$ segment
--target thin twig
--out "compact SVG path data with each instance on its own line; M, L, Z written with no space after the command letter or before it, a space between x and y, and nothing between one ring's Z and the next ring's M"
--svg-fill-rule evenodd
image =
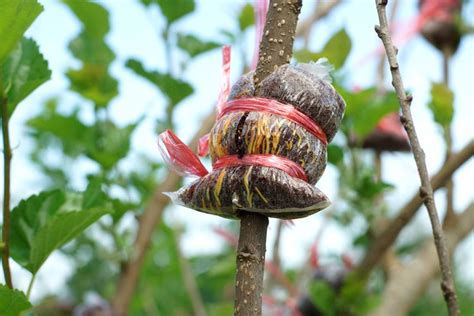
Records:
M163 192L171 191L175 190L181 178L171 171L156 189L144 212L141 216L136 238L133 247L133 253L129 261L124 264L121 270L115 295L112 299L112 306L114 311L114 315L120 316L127 315L130 303L138 282L139 274L155 228L159 223L164 209L169 202L169 199L163 195ZM213 113L204 119L199 131L195 134L190 144L190 148L196 148L200 137L207 133L211 128L215 120L215 114Z
M259 316L262 312L262 303L263 279L268 221L267 217L257 214L242 211L240 217L241 221L236 263L237 267L235 286L235 301L234 316L252 315ZM256 87L256 96L258 96L261 81L281 65L289 63L291 57L297 22L302 5L302 0L271 0L267 14L263 35L259 49L259 58L254 77L254 83Z
M272 248L273 257L272 261L275 266L279 268L281 268L280 248L281 243L282 233L284 225L284 221L282 220L278 220L277 229L276 234L275 241Z
M190 265L188 261L184 256L181 249L180 242L180 232L176 231L173 234L176 250L179 257L179 262L184 283L185 287L190 299L193 310L193 315L198 316L205 316L207 315L203 301L197 283Z
M436 262L436 251L433 245L433 241L430 239L423 243L419 250L411 256L411 260L402 264L397 263L391 267L389 278L382 294L381 303L371 314L371 316L400 316L407 315L411 309L426 290L433 279L440 272ZM453 218L452 222L445 230L448 250L451 257L457 245L474 229L474 204L471 203L463 212Z
M3 247L2 252L2 265L6 284L9 288L13 288L12 279L9 262L10 250L9 246L10 232L10 201L11 195L10 191L11 179L11 170L12 150L10 145L9 132L9 118L7 98L5 97L0 98L2 114L2 127L3 145L4 167L3 213L2 244Z
M342 0L330 0L324 3L318 1L315 9L310 16L299 24L296 33L296 37L301 37L305 40L305 44L308 44L309 38L310 38L313 25L318 21L329 14L335 7L342 3Z
M401 120L408 134L413 153L421 182L420 194L428 211L433 231L434 240L438 255L442 278L441 286L445 300L447 304L449 315L459 315L459 310L449 260L449 255L435 203L432 189L425 161L425 155L418 139L410 109L412 97L406 95L397 60L397 51L392 42L389 31L386 13L387 0L376 0L376 6L379 19L380 25L375 27L376 32L383 42L388 59L392 76L392 83L396 91L403 114Z
M283 225L283 220L278 220L276 230L276 234L272 249L273 258L269 261L274 269L280 271L281 269L280 249L282 233ZM271 272L267 277L265 281L264 287L266 293L271 293L276 284L276 278Z
M446 213L445 217L448 219L454 216L454 184L452 178L447 182L446 186ZM446 87L449 87L449 61L452 54L451 53L450 49L443 49L443 82ZM453 142L452 137L452 133L451 124L445 128L446 152L446 159L447 161L452 154L452 144Z
M365 274L369 273L380 260L385 253L385 252L394 242L404 227L408 224L424 201L417 192L401 209L397 214L399 214L387 224L386 228L375 238L373 243L367 251L358 268L359 272ZM455 171L457 170L474 155L474 141L470 141L461 151L454 153L446 163L442 167L431 179L431 185L434 191L443 187L452 176Z

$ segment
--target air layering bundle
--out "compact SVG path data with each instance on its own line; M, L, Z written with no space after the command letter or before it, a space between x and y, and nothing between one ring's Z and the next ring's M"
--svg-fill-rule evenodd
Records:
M201 142L200 155L208 151L213 164L213 170L209 173L197 157L170 130L160 134L160 146L163 156L174 169L182 174L200 176L197 180L176 192L167 194L177 203L196 210L229 218L237 218L240 210L259 213L269 217L290 219L308 216L328 206L328 198L314 186L321 176L326 166L327 143L332 140L340 124L345 107L344 101L329 83L327 67L320 63L281 66L261 82L257 96L252 72L242 77L232 88L229 95L230 50L224 47L224 86L219 99L217 120L207 138Z

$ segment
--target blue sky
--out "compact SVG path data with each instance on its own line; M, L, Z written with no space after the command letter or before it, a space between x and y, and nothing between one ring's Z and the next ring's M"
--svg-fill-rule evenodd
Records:
M157 9L149 14L134 0L105 0L99 2L110 10L111 31L106 40L118 56L112 66L112 72L120 81L120 94L112 101L111 115L120 124L127 124L146 114L145 121L133 137L133 150L160 160L155 144L157 135L153 131L154 118L164 115L164 99L154 88L127 70L123 65L128 58L139 58L149 68L167 69L163 44L157 39L164 22ZM80 31L80 25L64 5L55 0L39 0L46 8L27 33L37 41L53 72L52 78L19 106L11 122L12 143L15 147L13 187L13 197L15 201L42 190L41 174L28 163L26 158L31 144L27 138L24 122L38 112L43 101L60 93L64 95L61 110L66 111L83 101L73 93L62 93L68 86L64 71L79 64L67 50L67 43ZM414 97L412 108L420 139L426 153L429 172L435 172L442 165L444 148L439 130L433 123L427 106L431 81L442 81L441 56L422 39L417 37L400 47L399 59L406 88L412 92ZM371 57L361 64L362 59L378 47L379 41L373 29L377 21L373 0L345 0L329 17L317 25L310 41L310 48L319 49L331 35L342 27L346 28L352 40L353 48L344 69L349 76L350 86L366 87L374 84L376 57ZM175 115L176 133L184 140L189 140L199 125L199 120L212 110L220 85L220 51L216 50L197 59L184 74L184 78L193 83L196 93L180 104ZM455 95L455 115L453 125L454 150L461 149L474 135L472 124L474 117L474 82L472 78L474 71L474 37L464 38L458 52L451 62L451 85ZM245 1L202 0L197 2L197 12L176 24L177 30L198 35L203 38L224 40L218 30L235 28L235 15ZM224 225L225 220L191 211L185 208L170 206L166 213L166 221L188 227L188 231L182 242L186 253L217 251L222 244L212 231L212 227ZM386 197L393 207L392 211L409 199L418 186L415 164L410 154L393 154L384 156L383 173L386 181L396 185L397 189ZM285 231L282 249L287 265L297 265L305 259L307 248L321 226L323 216L318 215L296 221L296 226ZM52 279L45 276L52 272L65 276L70 272L65 258L56 254L47 261L39 276L34 298L45 291L55 291L61 286L63 278ZM455 208L460 210L473 200L472 186L474 175L474 163L471 158L455 175ZM351 237L332 223L322 239L322 252L337 254L350 250ZM474 256L467 253L474 248L473 234L459 248L456 258L474 280L474 272L466 268L474 264ZM422 231L431 232L426 212L422 209L412 224L403 233L401 238L410 238ZM334 202L337 192L335 170L330 165L318 185ZM405 23L416 14L416 0L403 0L396 19ZM80 189L86 185L80 179L81 174L97 167L84 161L71 181ZM232 64L232 77L235 82L243 63L234 57ZM302 20L313 10L315 1L305 0L302 13ZM24 288L29 280L27 273L14 266L14 271L21 275L20 285ZM472 1L466 9L467 15L474 24L474 7ZM441 191L436 195L439 210L444 210L444 197ZM249 56L253 48L253 33L249 32L247 40ZM122 162L124 168L132 167L134 155ZM271 221L269 243L274 238L275 222ZM83 120L90 120L92 113L84 113ZM364 227L356 224L352 229L353 233ZM387 77L385 86L390 87L390 81ZM199 249L196 244L208 246Z

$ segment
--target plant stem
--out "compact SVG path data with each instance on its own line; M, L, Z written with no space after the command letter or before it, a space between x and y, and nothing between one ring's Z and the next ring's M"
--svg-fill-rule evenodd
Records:
M31 293L34 282L35 282L36 274L33 274L29 283L26 295L29 300Z
M3 206L3 217L2 240L3 244L2 257L2 265L6 284L9 288L13 288L12 279L9 262L9 248L10 226L10 193L11 171L11 165L12 153L9 136L9 123L7 97L1 98L2 122L3 149L4 161L4 183Z
M263 281L267 231L268 223L268 218L262 215L247 212L243 212L240 217L241 222L238 246L237 251L237 269L235 287L235 302L234 315L243 315L247 316L254 315L261 315L261 297L263 289Z
M375 0L380 26L375 27L376 32L382 41L388 58L392 77L392 83L396 91L403 115L401 119L409 138L421 182L420 194L428 211L432 227L434 239L440 265L442 278L441 286L450 316L459 315L459 310L449 260L449 254L438 215L433 195L433 190L430 181L426 165L424 152L419 142L410 109L412 97L406 95L397 60L397 51L392 42L389 31L386 13L387 0Z
M263 287L263 276L265 257L265 252L268 218L259 214L242 211L240 216L241 222L237 256L236 260L237 268L235 288L236 292L234 315L239 316L261 316L262 302L261 298ZM254 84L256 88L256 96L259 96L259 88L261 81L280 66L288 63L291 59L297 21L302 5L302 0L271 0L267 14L263 35L259 49L259 58L254 77Z
M446 185L446 213L445 217L448 219L454 216L454 187L453 180L449 179ZM446 87L449 87L449 60L451 56L451 51L448 49L443 49L443 82ZM445 160L448 160L452 154L452 140L451 123L445 129L446 152L446 156Z
M412 219L423 202L422 197L417 193L397 212L397 216L390 221L383 230L375 239L366 252L358 267L358 272L364 274L368 274L380 260L387 250L395 241L402 230ZM431 185L433 190L437 190L445 186L448 180L452 177L453 173L457 170L474 155L474 141L470 141L463 149L458 152L453 154L450 158L435 175L431 177Z

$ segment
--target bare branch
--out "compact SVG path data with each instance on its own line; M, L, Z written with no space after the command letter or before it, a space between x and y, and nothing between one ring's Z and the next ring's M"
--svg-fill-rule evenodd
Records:
M367 251L366 254L358 268L361 273L369 273L379 261L386 251L394 242L403 228L408 224L424 201L417 192L403 208L399 211L397 216L388 223L386 227L375 239L373 243ZM470 141L461 151L452 155L449 159L435 175L431 179L431 185L434 191L443 187L452 176L454 172L458 169L469 159L474 155L474 141Z
M116 292L112 300L112 306L114 311L114 315L120 316L128 314L128 309L134 292L136 288L140 272L144 258L150 244L151 238L155 228L159 224L164 209L170 200L161 193L175 190L179 182L180 177L171 171L156 189L143 214L141 215L136 238L133 247L133 253L129 262L125 263L120 274ZM215 114L212 113L204 119L200 128L193 138L190 143L190 148L197 148L199 138L210 130L215 120Z
M271 0L266 19L264 31L259 49L259 58L254 77L254 82L257 89L257 96L259 91L259 87L262 80L273 72L279 66L289 63L291 59L293 45L298 17L302 6L302 0L290 0L286 1L280 0Z
M431 238L425 242L415 255L413 259L402 265L394 265L390 271L389 280L382 295L381 303L371 315L374 316L383 316L387 315L396 316L400 316L407 315L411 309L426 290L432 279L439 274L439 269L436 258L437 254ZM452 223L445 231L449 255L451 256L457 246L474 228L474 204L471 204L462 214L458 215Z
M203 301L196 282L193 272L189 263L182 253L180 243L180 232L173 232L174 239L176 246L177 253L179 257L179 262L184 283L185 287L190 299L193 309L193 315L198 316L205 316L207 315Z
M410 109L412 97L406 95L397 60L397 51L392 42L389 31L386 13L387 0L375 0L380 26L376 26L375 30L382 41L387 55L392 77L392 83L396 91L397 95L403 115L401 119L409 138L421 182L420 194L424 198L424 203L428 211L433 231L434 240L438 255L442 278L441 286L448 307L449 315L459 315L459 310L449 260L448 252L440 221L438 215L433 195L433 190L430 182L425 160L425 155L418 139Z
M319 0L315 9L309 17L305 20L300 23L296 31L296 37L303 37L307 43L310 36L313 25L318 21L329 14L335 7L343 2L340 0L330 0L324 3Z

